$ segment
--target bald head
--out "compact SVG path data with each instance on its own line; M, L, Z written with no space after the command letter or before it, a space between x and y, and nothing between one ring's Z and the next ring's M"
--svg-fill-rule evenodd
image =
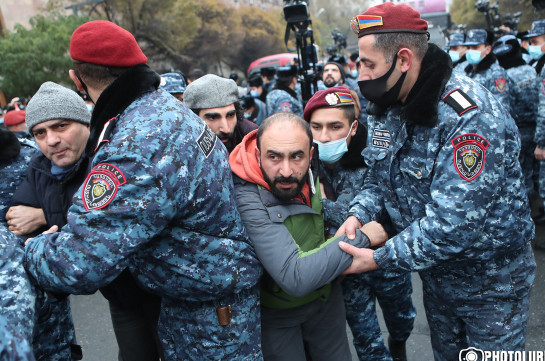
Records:
M300 128L307 135L309 142L309 150L312 145L313 141L312 134L308 123L303 119L297 115L292 113L286 112L280 112L272 115L268 117L264 120L260 126L256 135L256 140L258 149L261 149L261 139L265 133L271 126L275 125L275 128L285 129L289 132L290 129Z

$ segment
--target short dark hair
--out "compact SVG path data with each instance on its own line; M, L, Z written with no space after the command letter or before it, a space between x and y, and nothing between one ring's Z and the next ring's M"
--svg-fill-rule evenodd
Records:
M78 73L85 85L90 86L97 89L101 89L106 87L111 84L114 80L127 70L130 68L128 67L111 67L81 62L74 61L73 64L74 70Z
M258 129L256 137L256 144L258 149L261 150L260 145L260 141L263 134L270 126L279 121L287 120L296 125L300 126L306 133L308 137L309 141L309 149L312 148L313 140L312 133L309 125L304 119L297 115L293 113L287 112L278 112L266 118L262 123Z
M375 35L375 41L372 47L380 51L384 54L387 63L392 62L394 57L399 50L404 47L411 49L419 60L423 60L428 48L428 34L401 33L380 33Z

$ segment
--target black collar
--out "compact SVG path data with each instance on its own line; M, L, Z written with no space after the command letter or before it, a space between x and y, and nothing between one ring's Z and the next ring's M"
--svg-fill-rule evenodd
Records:
M541 58L537 60L535 67L535 69L538 75L542 74L541 73L541 71L545 63L545 56L542 56Z
M501 67L505 69L509 69L514 67L518 67L523 65L527 65L527 63L523 60L522 55L522 54L519 49L518 54L509 54L505 56L498 56L497 58L499 63Z
M294 90L289 87L285 86L282 84L278 82L277 83L275 89L282 90L283 90L289 93L292 97L296 99L298 98L297 94Z
M420 73L415 83L411 89L405 102L401 108L400 118L410 123L429 127L433 127L437 123L438 109L438 105L441 100L441 96L452 73L452 61L449 55L434 44L430 43L427 51L422 61Z
M139 65L129 69L112 82L102 93L97 101L91 117L90 136L86 146L85 153L90 157L94 155L97 143L105 125L109 120L117 116L121 113L136 99L142 95L156 90L160 83L160 76L152 70L147 65Z

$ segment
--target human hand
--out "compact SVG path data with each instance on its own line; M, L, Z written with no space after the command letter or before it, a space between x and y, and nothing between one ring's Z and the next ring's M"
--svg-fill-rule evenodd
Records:
M377 246L381 245L387 241L388 235L382 225L375 221L373 221L366 224L359 229L369 238L371 247Z
M345 242L339 242L339 247L345 252L352 255L353 259L352 263L342 274L348 274L361 273L369 271L379 269L373 258L374 251L370 249L366 248L358 248Z
M538 147L536 147L534 151L534 155L537 160L545 160L545 150Z
M346 233L348 239L350 240L354 240L355 238L355 233L357 228L361 228L362 226L359 220L354 216L349 216L347 219L336 232L335 236L338 236Z
M42 209L33 207L19 205L17 206L10 207L6 215L6 219L8 224L8 229L14 234L19 236L31 233L35 231L46 224L45 216Z
M49 229L41 233L42 234L49 234L56 233L58 231L58 227L56 224ZM25 242L25 246L34 238L32 237L33 238L28 238Z

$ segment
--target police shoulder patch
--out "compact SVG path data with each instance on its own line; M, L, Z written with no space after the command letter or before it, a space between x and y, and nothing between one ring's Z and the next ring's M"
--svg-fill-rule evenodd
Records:
M84 207L88 211L101 209L107 206L114 198L120 186L126 183L126 179L122 172L116 167L108 163L100 163L91 170L84 183L82 190L82 198Z
M459 116L463 115L466 112L472 109L477 108L477 104L466 94L460 89L455 89L447 94L443 99L443 101L454 109Z
M450 141L454 148L454 166L459 175L466 181L472 181L480 174L484 167L485 163L485 151L489 146L489 142L483 137L477 134L468 133L459 136Z
M495 80L495 85L497 90L501 93L505 92L505 91L507 87L507 82L505 78L501 77L496 79Z
M214 132L206 125L204 125L204 128L199 136L196 141L199 148L206 158L209 156L214 148L217 138Z
M292 104L289 102L282 102L280 105L280 110L286 112L291 112L292 110Z

